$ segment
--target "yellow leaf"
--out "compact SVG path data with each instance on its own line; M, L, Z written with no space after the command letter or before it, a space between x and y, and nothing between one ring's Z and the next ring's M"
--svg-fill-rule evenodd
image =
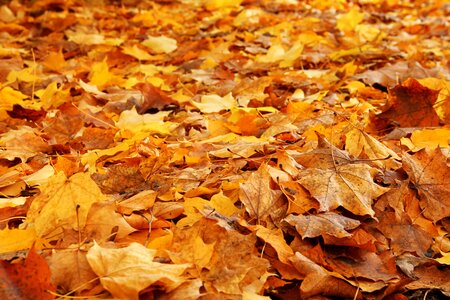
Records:
M442 256L442 257L435 259L437 261L441 264L450 265L450 252L444 253L441 252Z
M230 93L221 98L219 95L205 95L201 97L201 102L191 101L192 104L199 109L204 113L216 113L222 110L227 110L237 106L237 102L234 98L231 93Z
M257 63L258 62L265 63L273 63L282 60L285 56L286 53L284 49L281 44L275 43L269 49L265 55L261 55L256 58Z
M186 263L192 264L196 266L200 270L208 266L212 257L215 243L206 244L198 234L198 232L187 231L180 249L176 249L178 245L173 246L169 255L172 261L177 264ZM175 250L175 252L171 251Z
M446 148L450 148L449 144L450 140L450 129L446 128L438 128L436 129L431 129L417 130L412 133L410 138L406 138L404 137L400 139L401 144L407 146L411 150L415 152L425 148L432 150L438 147Z
M269 244L274 248L278 255L279 260L284 263L289 264L289 259L294 253L292 249L286 242L281 229L272 230L260 225L256 225L256 235L264 241Z
M161 111L155 114L145 114L141 115L137 113L135 107L131 110L126 110L121 113L119 119L116 123L117 127L123 130L126 130L134 134L141 132L160 133L158 134L169 135L172 130L178 125L171 122L164 122L164 118L170 114L170 111Z
M65 60L61 49L59 51L55 52L50 52L42 63L45 67L53 71L57 71L57 72L62 70L66 67L67 63Z
M336 26L340 31L347 32L355 30L355 27L360 23L361 23L364 18L364 13L360 12L359 11L359 10L355 8L351 9L348 13L337 16L337 19Z
M400 167L401 164L399 163L400 157L393 151L373 137L361 130L357 129L353 129L346 134L346 141L345 148L352 156L357 157L361 157L362 152L370 159L374 161L372 163L380 167L387 166L392 169L396 169Z
M143 50L136 45L131 46L126 46L122 47L122 51L123 53L131 56L139 60L151 60L153 57L147 52Z
M301 43L297 42L286 52L282 59L282 60L279 65L281 68L285 68L292 67L294 63L301 55L303 51L304 45Z
M41 237L48 234L57 229L64 228L69 228L79 230L84 228L89 210L93 203L105 200L107 198L101 192L96 183L93 181L88 173L78 173L67 179L63 172L60 172L49 178L47 183L40 187L41 192L33 201L27 215L27 223L29 227L33 226L38 236Z
M21 105L28 96L23 94L19 91L17 91L8 86L0 90L0 111L7 111L12 110L14 105L17 104Z
M158 54L165 53L170 53L177 49L177 41L174 39L163 36L156 37L154 36L149 36L146 40L142 42L142 46L143 45L149 48L154 52Z
M39 77L35 74L36 70L34 68L28 67L30 68L25 68L19 71L14 70L9 73L7 77L7 82L10 83L17 81L28 82L34 82L39 80Z
M385 37L387 35L383 33L379 30L379 29L372 25L364 24L358 24L355 29L358 35L360 42L363 43L378 41Z
M0 253L4 253L27 249L31 248L31 247L37 238L35 230L33 228L21 229L10 229L6 228L6 229L0 231Z
M334 61L338 60L343 57L348 56L354 56L359 55L365 52L378 50L372 46L368 44L362 46L344 50L338 50L330 53L329 55L330 59L334 60Z
M212 196L210 202L210 206L219 212L219 213L228 217L230 217L235 214L238 214L241 210L237 208L234 204L234 202L221 191L221 192Z
M70 99L69 95L69 91L62 91L57 82L52 82L44 89L36 91L35 95L40 98L40 102L42 106L45 110L47 110L52 107L56 108L66 102Z
M190 265L188 264L165 264L157 262L153 262L156 252L154 249L149 249L138 243L132 243L127 247L118 249L104 248L95 243L93 247L88 252L86 257L93 271L99 276L102 286L112 294L114 298L120 299L139 300L139 292L155 283L162 287L167 291L172 290L187 280L181 276Z
M114 75L113 74L109 72L109 67L106 61L106 59L105 58L102 62L94 63L92 67L91 71L89 75L90 80L90 84L95 85L100 88L101 88L106 84L111 81L114 77Z
M66 30L65 34L68 38L68 40L80 45L97 45L102 44L106 41L103 35L94 33L86 33L74 31Z
M196 197L192 198L185 198L184 201L185 210L184 213L187 216L177 222L177 227L182 227L194 224L196 222L202 218L204 214L201 214L201 211L203 211L204 207L208 205L209 201L206 200L199 197Z
M214 10L230 7L239 7L242 1L243 0L205 0L204 5L206 9L211 11Z

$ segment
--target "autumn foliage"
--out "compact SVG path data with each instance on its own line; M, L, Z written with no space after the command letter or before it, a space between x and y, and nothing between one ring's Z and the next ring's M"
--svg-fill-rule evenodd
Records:
M0 299L67 299L71 297L117 299L355 299L400 299L450 296L450 167L450 80L449 5L447 1L360 0L356 1L237 0L71 1L55 0L13 1L0 6Z

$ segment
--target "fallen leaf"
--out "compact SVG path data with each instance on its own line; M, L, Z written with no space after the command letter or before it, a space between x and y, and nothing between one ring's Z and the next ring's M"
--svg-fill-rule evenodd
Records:
M439 93L439 91L433 90L423 86L416 79L408 79L403 83L394 87L390 92L390 103L387 108L380 114L376 115L373 121L378 129L383 129L390 125L393 122L397 123L401 127L410 127L433 126L439 125L439 118L433 106L434 106Z
M59 172L48 179L47 183L40 187L41 192L38 196L34 198L27 215L27 224L35 228L37 236L41 237L51 233L59 227L71 228L77 230L82 230L85 226L88 213L93 203L105 200L106 198L95 183L87 173L78 173L68 178L64 174L63 172Z
M74 293L77 295L83 295L84 292L89 291L97 285L97 275L92 270L87 261L85 252L77 249L68 249L64 250L57 250L48 258L48 262L52 276L52 283L59 288L61 288L65 294Z
M314 238L326 234L334 236L339 238L352 236L347 230L354 229L360 225L359 221L331 212L325 212L325 213L307 216L301 215L298 216L292 215L287 216L284 220L296 228L297 232L304 238Z
M0 298L5 299L37 299L46 300L55 299L55 288L51 282L50 277L50 270L45 259L38 255L32 246L26 258L23 262L9 263L5 261L0 261L1 272L0 273Z
M343 165L336 165L335 169L320 169L312 168L301 171L298 182L305 187L320 204L320 211L329 211L337 208L341 206L353 213L359 215L366 215L374 216L374 212L372 208L372 200L377 198L388 190L374 183L373 177L378 171L366 164L345 164Z
M270 215L283 206L284 201L281 196L281 191L271 189L270 185L271 179L267 164L262 164L258 170L258 171L251 174L246 182L241 184L239 197L245 206L247 211L250 215L250 217L255 218L258 222L263 221Z
M421 198L421 206L424 216L435 222L450 215L450 184L447 179L450 175L450 169L446 162L447 159L438 147L433 151L421 150L413 155L404 154L403 161L404 168L410 177L412 182L418 190Z
M165 264L153 261L155 256L156 250L145 248L142 244L133 243L126 247L117 249L111 248L103 248L97 244L91 247L86 256L88 262L94 272L100 277L100 281L105 289L109 291L114 297L123 299L138 300L139 292L156 283L156 282L168 292L177 287L188 279L182 276L190 264Z

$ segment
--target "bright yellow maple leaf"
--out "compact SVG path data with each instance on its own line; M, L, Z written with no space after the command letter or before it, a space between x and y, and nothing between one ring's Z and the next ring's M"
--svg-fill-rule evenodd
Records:
M336 26L340 31L347 32L354 31L357 25L361 23L364 18L364 13L360 12L357 8L352 8L348 13L337 16L337 19Z
M243 0L205 0L204 3L204 5L206 9L211 11L214 10L221 9L229 7L239 7L242 1Z
M115 298L120 299L139 300L139 292L155 283L162 287L167 291L172 290L187 280L182 275L186 269L191 265L187 264L165 264L153 261L156 253L155 249L149 249L142 245L137 243L133 243L126 247L118 249L108 248L104 248L95 243L93 247L88 252L86 257L93 271L99 276L102 286L112 294Z
M450 148L450 128L437 128L435 129L429 129L417 130L412 133L410 138L402 137L400 140L401 144L407 146L411 150L415 152L425 148L432 150L438 147L446 148Z
M33 244L36 241L37 237L35 230L33 228L21 229L11 229L5 228L7 229L0 230L0 253L4 253L16 251L25 249L29 249Z
M62 90L62 86L58 86L58 82L55 81L51 83L44 89L39 90L34 93L40 100L42 107L46 110L52 107L56 108L66 102L70 99L68 90Z
M97 184L93 181L88 173L79 173L67 178L63 172L59 172L48 179L47 183L40 187L41 192L33 201L28 212L26 223L29 227L35 229L37 236L41 237L61 228L69 228L77 230L81 230L85 226L88 213L93 203L105 200L106 196L102 194Z
M102 89L106 86L117 85L123 84L125 81L124 79L110 72L109 68L106 57L103 61L93 64L91 70L89 74L90 84L95 85L100 89Z

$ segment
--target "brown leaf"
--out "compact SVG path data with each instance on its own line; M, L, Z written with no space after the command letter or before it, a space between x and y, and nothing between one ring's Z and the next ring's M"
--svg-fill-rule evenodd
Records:
M259 221L263 221L274 212L274 209L282 208L284 205L284 201L281 197L282 192L278 190L274 190L270 187L271 183L271 177L266 164L262 164L258 170L258 171L251 174L246 182L240 185L239 199L243 202L250 217L257 219Z
M402 214L398 220L394 212L385 212L376 217L380 218L380 223L377 227L387 238L391 240L391 249L397 256L405 252L414 252L418 255L425 255L432 243L432 236L417 225L411 219L406 213Z
M382 113L376 116L373 121L378 129L384 129L393 122L398 123L402 127L411 127L434 126L439 125L439 117L433 107L440 91L433 90L423 86L416 80L409 78L403 84L395 86L390 92L390 107Z
M138 83L133 87L139 90L143 94L144 98L144 102L137 109L138 113L141 114L145 113L148 109L156 109L161 110L167 107L171 106L178 105L178 103L158 88L149 83Z
M304 238L311 238L320 236L326 234L334 236L339 238L352 236L347 230L354 229L360 225L359 221L331 212L327 212L321 214L301 216L290 215L284 219L287 222L296 228L297 232Z
M436 222L446 217L450 216L450 181L447 179L450 178L450 169L447 164L447 159L438 147L433 152L423 149L413 155L405 154L403 160L404 169L410 177L412 182L418 190L421 198L421 206L423 210L423 214L432 221Z
M52 276L52 282L65 293L74 292L78 295L83 294L84 291L88 291L95 287L97 283L95 280L97 276L92 270L86 259L86 253L83 251L68 249L66 250L61 250L57 251L50 256L48 260Z
M298 271L305 276L300 286L301 297L306 298L318 295L333 297L353 298L356 294L356 288L341 279L334 277L324 268L318 265L308 258L297 251L291 259L291 262Z
M267 269L269 265L267 260L260 257L260 254L255 247L256 238L254 234L244 235L235 230L228 231L221 227L214 221L203 218L191 227L175 230L174 241L172 250L176 256L190 260L197 257L201 267L204 263L204 268L200 275L204 283L204 286L207 292L217 295L217 292L234 295L242 294L244 290L250 288L258 291L262 289L267 273ZM203 245L200 249L213 247L212 251L207 253L203 253L195 248L192 248L194 252L190 254L187 249L195 246L195 242ZM182 248L185 241L189 241L189 247L185 249ZM197 239L201 237L201 244Z
M366 164L346 164L344 165L337 165L335 169L322 169L310 168L300 172L300 176L299 183L305 187L320 204L320 211L327 211L335 209L340 206L357 215L366 215L374 216L374 212L372 209L372 200L377 198L388 190L378 185L373 182L373 177L378 171Z

